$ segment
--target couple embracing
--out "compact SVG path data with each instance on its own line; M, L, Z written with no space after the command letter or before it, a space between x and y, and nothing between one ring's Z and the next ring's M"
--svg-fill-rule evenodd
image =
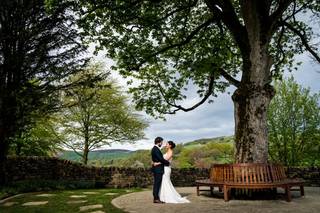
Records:
M154 142L155 144L151 151L152 161L152 171L154 174L154 180L153 191L154 203L189 203L190 201L185 198L180 196L180 195L175 189L172 183L170 178L171 172L171 164L173 156L173 150L175 147L175 143L171 141L164 143L163 138L157 137ZM161 149L164 144L167 151L163 156Z

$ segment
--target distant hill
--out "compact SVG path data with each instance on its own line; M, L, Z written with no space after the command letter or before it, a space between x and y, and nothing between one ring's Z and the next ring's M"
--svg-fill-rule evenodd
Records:
M233 143L234 139L234 136L220 136L222 137L209 138L199 139L192 141L183 143L183 146L186 148L190 148L199 146L204 145L211 143Z
M150 151L148 150L140 150L132 151L124 149L105 149L103 150L97 150L89 152L89 164L94 165L117 165L116 162L124 161L125 164L130 164L130 162L134 162L138 160L145 159L142 161L149 165ZM212 143L215 144L224 143L228 143L233 144L233 136L223 136L221 137L209 138L199 139L183 143L179 146L180 150L190 150L198 148L202 146L205 146ZM64 150L66 151L61 152L57 157L64 159L81 162L81 158L77 154L72 151Z
M108 160L121 159L126 158L133 154L136 151L132 151L123 149L110 149L106 150L97 150L89 152L89 156L88 156L90 161L103 160ZM61 152L57 157L68 160L77 161L81 161L81 159L79 155L77 155L74 151L64 150L66 151Z

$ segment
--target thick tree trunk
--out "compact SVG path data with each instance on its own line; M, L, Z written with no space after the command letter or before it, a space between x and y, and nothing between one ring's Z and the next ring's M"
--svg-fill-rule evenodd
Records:
M3 125L0 125L0 186L4 185L6 181L5 176L5 170L6 158L9 147L8 137L6 135L6 130ZM1 124L1 120L0 122Z
M268 160L268 145L267 122L267 109L272 98L275 92L273 88L270 84L272 80L270 70L273 63L268 51L268 47L273 33L272 26L269 22L268 9L271 6L265 2L255 1L240 1L241 7L241 12L244 22L245 32L242 36L242 40L238 38L237 42L244 42L249 48L241 48L241 52L243 61L243 71L240 85L234 93L232 97L234 103L235 129L235 158L236 162L241 163L253 162L258 163L266 163Z
M10 143L10 138L14 136L15 131L16 127L16 119L15 115L16 107L15 103L16 103L14 98L2 98L7 96L7 92L6 94L2 87L0 90L0 94L2 97L0 97L0 185L6 184L5 183L5 165Z
M241 163L253 162L260 163L266 163L268 159L268 146L267 123L267 108L274 94L274 91L271 85L267 85L263 88L257 88L253 86L245 88L240 88L235 91L232 97L234 102L235 114L235 146L236 150L235 155L236 162Z

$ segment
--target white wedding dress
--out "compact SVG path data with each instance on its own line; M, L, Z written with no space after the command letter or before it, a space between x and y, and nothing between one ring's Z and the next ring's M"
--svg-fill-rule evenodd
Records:
M184 197L181 197L181 196L175 189L171 181L170 174L171 176L171 166L165 166L164 168L164 172L162 180L162 182L159 194L160 200L166 203L189 203L191 202ZM164 158L166 159L166 154L165 153ZM171 163L172 161L172 159L168 161Z

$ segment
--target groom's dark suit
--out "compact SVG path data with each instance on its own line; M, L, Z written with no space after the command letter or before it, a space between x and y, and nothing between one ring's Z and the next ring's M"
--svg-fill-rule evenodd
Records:
M164 172L164 166L169 166L170 162L164 159L159 147L158 147L155 145L152 149L151 154L153 163L154 162L161 162L161 164L157 166L153 166L152 169L153 174L154 172L154 179L153 192L154 200L159 200L159 192L161 185L162 180L162 176Z

